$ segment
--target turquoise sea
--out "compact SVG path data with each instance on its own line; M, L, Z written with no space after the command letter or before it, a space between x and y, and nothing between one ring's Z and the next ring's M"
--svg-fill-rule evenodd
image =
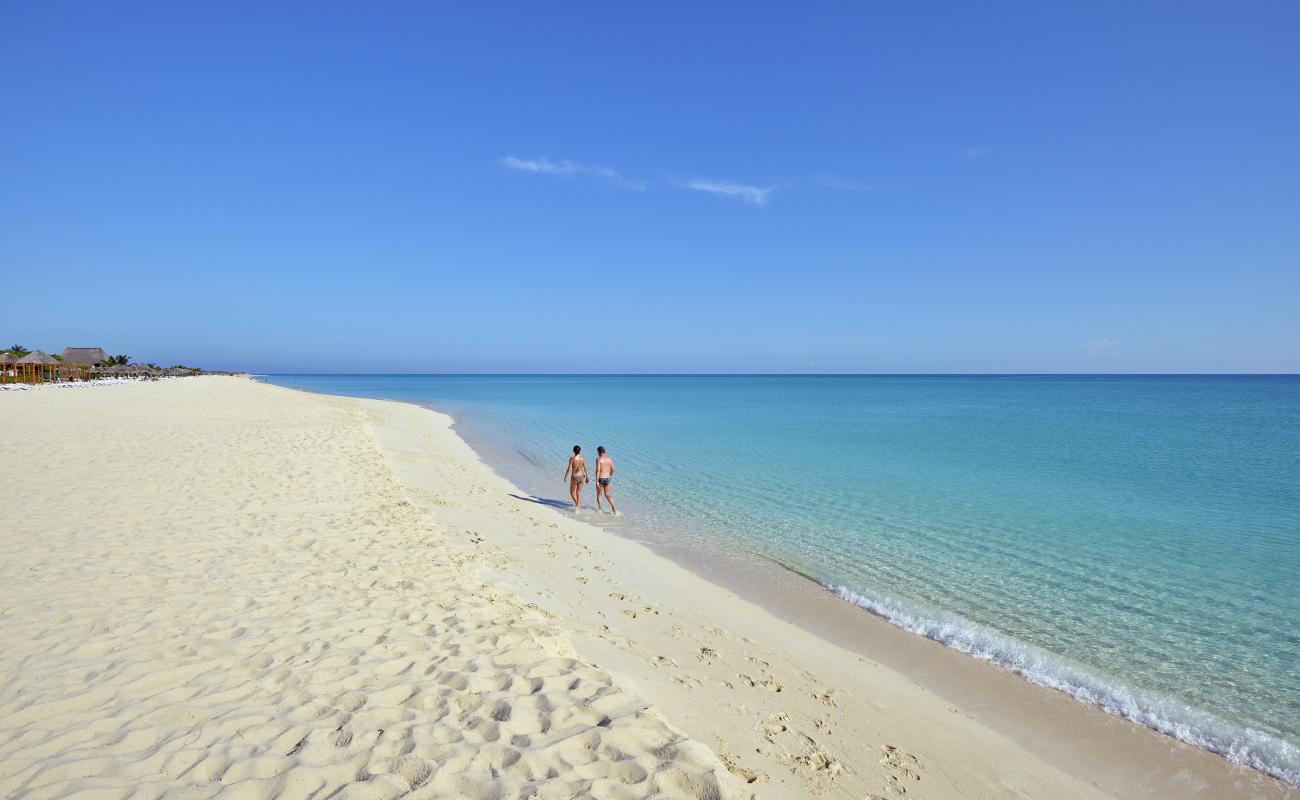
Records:
M523 489L545 498L566 499L561 477L571 444L607 447L619 466L614 490L629 533L678 547L723 548L772 559L813 577L838 595L903 627L1127 717L1300 785L1300 377L1196 376L271 376L272 383L320 392L404 400L446 411L484 458Z

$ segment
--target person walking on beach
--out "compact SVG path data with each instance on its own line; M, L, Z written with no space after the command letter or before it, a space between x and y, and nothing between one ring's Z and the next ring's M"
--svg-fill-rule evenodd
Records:
M582 490L588 479L588 470L586 461L580 454L582 448L578 445L573 445L573 454L569 459L564 478L570 485L570 495L574 503L574 513L578 511L580 507Z
M618 513L609 489L615 469L613 460L607 455L604 446L597 446L598 457L596 463L596 495L598 510L603 511L602 504L602 493L609 504L612 512L616 517Z

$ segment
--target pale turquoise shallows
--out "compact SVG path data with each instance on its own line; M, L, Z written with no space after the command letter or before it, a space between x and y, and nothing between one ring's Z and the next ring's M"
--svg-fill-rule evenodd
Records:
M901 625L1171 734L1300 784L1300 377L799 377L275 376L274 383L323 392L413 401L449 412L481 454L524 489L544 497L566 497L559 479L571 444L605 445L618 460L617 499L640 537L751 551L812 575L834 592Z

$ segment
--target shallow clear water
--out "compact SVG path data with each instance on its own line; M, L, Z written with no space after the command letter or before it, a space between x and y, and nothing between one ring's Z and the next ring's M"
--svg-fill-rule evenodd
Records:
M1300 784L1300 377L891 377L273 376L272 383L324 392L420 402L455 415L462 434L521 488L544 497L566 499L561 477L571 444L606 445L619 467L614 491L630 533L671 543L748 550L797 568L846 598L901 625L1172 734Z

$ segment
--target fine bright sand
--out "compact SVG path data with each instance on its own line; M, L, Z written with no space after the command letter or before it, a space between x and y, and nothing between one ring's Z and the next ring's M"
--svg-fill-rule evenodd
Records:
M806 633L636 544L527 500L475 458L441 414L402 404L308 395L237 378L207 377L66 391L55 388L0 394L0 485L0 797L434 797L929 798L1101 798L1099 789L1045 762L894 671Z

